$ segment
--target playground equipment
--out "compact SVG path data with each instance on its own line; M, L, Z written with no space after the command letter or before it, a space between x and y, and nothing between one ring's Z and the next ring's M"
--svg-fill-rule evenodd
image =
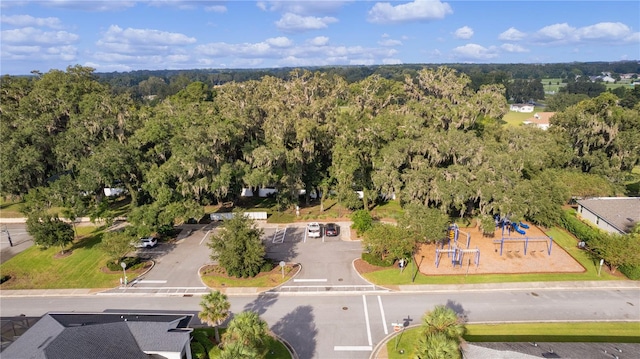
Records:
M471 236L469 233L461 231L456 223L454 223L449 227L447 235L448 240L440 242L442 248L436 248L436 257L435 261L436 269L439 265L441 255L446 253L449 258L451 258L453 266L458 265L462 267L463 261L465 254L474 254L474 263L476 267L479 265L480 251L477 247L474 249L469 248ZM465 235L467 240L466 249L458 247L458 241L460 234ZM445 242L446 241L448 245L447 249L444 248Z
M448 230L448 236L449 242L453 241L453 243L457 245L458 239L461 233L462 234L466 236L467 243L466 245L468 249L470 245L470 239L471 237L469 233L460 230L457 224L453 223L455 224L450 225L449 229Z
M529 242L546 242L546 250L549 256L551 255L553 239L550 237L527 237L523 238L517 237L503 237L499 240L494 240L494 243L500 244L500 256L502 256L505 242L520 243L524 243L524 255L528 254L527 253L528 247Z
M450 259L454 268L457 264L462 267L465 254L474 254L474 263L478 268L480 257L480 251L477 247L474 249L463 249L456 246L451 247L451 245L449 249L444 249L444 243L442 243L443 249L436 249L436 257L435 261L436 269L439 265L441 256L445 252Z
M526 235L526 232L520 228L528 229L529 226L521 222L517 223L513 222L507 217L500 217L499 215L495 215L494 217L496 228L502 228L502 236L504 236L505 228L510 236L512 230L522 235Z

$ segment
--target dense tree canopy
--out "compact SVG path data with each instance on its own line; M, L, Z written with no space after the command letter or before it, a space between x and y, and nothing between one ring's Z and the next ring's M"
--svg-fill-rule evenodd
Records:
M298 70L269 75L255 72L235 82L225 72L199 76L197 82L188 76L146 78L147 82L125 80L145 94L115 90L97 78L91 68L77 66L32 77L3 77L0 107L0 191L5 195L24 197L31 188L47 189L59 206L95 217L111 215L105 209L104 188L123 187L131 199L129 220L148 234L175 223L203 216L202 206L239 197L242 188L276 187L279 208L289 208L298 203L299 190L320 193L323 198L333 193L346 207L367 209L381 198L397 198L401 204L435 208L445 216L509 215L548 225L555 218L562 203L572 196L593 192L594 184L584 178L585 188L565 184L568 171L596 176L613 186L601 186L603 192L620 184L624 174L639 163L640 107L630 107L632 93L617 94L630 101L624 102L610 92L576 104L573 98L557 106L565 108L555 115L551 131L498 125L507 110L505 94L509 82L507 69L494 65L487 74L474 66L450 67L409 66L400 71L386 66L364 71L356 77L345 78L341 70L311 72ZM510 76L535 85L539 76L528 75L516 65ZM576 67L553 67L561 77L570 77ZM579 67L579 74L589 73L588 68ZM153 100L148 96L163 94Z

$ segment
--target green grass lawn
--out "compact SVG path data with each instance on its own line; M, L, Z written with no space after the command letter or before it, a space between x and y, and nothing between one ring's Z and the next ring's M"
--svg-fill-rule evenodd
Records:
M213 288L236 287L260 287L262 288L278 286L291 278L295 274L298 272L298 265L287 265L284 269L284 277L283 277L281 267L277 266L270 272L266 273L261 273L257 276L252 278L240 278L230 277L225 274L223 270L216 266L209 266L201 277L203 282L208 286Z
M11 202L3 199L0 203L0 218L20 218L25 216L20 212L23 202Z
M508 111L505 115L502 120L506 122L506 125L513 126L518 126L522 125L522 122L527 119L533 117L535 113L546 111L541 107L535 107L533 112L529 113L524 113L512 111Z
M474 324L466 325L467 333L464 337L467 342L587 342L628 343L640 343L640 322L585 322L583 323L525 323L503 324ZM407 329L389 340L386 346L389 359L398 359L411 357L411 353L417 344L420 333L420 326ZM404 354L399 353L400 349L404 349Z
M554 245L559 245L575 259L587 270L583 273L561 273L507 274L471 275L467 276L458 275L442 276L428 276L418 273L412 281L416 269L411 264L402 273L396 268L391 268L374 272L363 274L366 279L378 285L439 284L467 284L513 282L552 281L580 281L603 280L619 280L624 278L616 277L603 270L598 277L598 264L590 258L587 252L577 248L575 239L566 232L558 228L553 228L545 233L554 239Z
M47 249L43 249L37 246L33 246L20 253L8 261L0 265L0 271L3 275L7 274L11 276L11 280L2 284L2 289L44 289L67 288L105 288L117 286L122 273L106 273L102 271L108 259L107 254L97 248L101 240L101 232L102 228L93 226L82 226L77 228L79 235L84 237L66 248L71 251L70 255L57 258L61 247L54 247Z

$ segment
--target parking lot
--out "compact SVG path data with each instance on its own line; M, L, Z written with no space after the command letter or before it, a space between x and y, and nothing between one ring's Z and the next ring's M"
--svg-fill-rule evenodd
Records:
M311 238L307 235L306 227L307 223L283 224L279 225L263 223L258 223L263 232L262 240L265 245L267 257L275 262L301 263L301 270L296 277L275 290L282 292L313 292L371 290L375 288L362 279L353 269L352 262L361 255L361 242L349 240L349 223L339 223L340 229L338 236ZM187 225L182 227L182 231L174 243L160 243L155 247L138 250L155 261L154 268L132 284L128 291L139 291L147 289L180 293L197 293L208 290L199 279L198 271L201 266L212 263L209 257L211 252L207 244L210 235L219 229L219 223L207 225Z

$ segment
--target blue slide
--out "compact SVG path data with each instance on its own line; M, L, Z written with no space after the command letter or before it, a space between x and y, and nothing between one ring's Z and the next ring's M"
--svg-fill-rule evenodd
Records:
M518 224L514 223L513 225L513 229L518 233L525 236L526 232L518 227Z
M525 229L528 229L529 227L530 226L524 223L520 222L519 221L519 226Z

